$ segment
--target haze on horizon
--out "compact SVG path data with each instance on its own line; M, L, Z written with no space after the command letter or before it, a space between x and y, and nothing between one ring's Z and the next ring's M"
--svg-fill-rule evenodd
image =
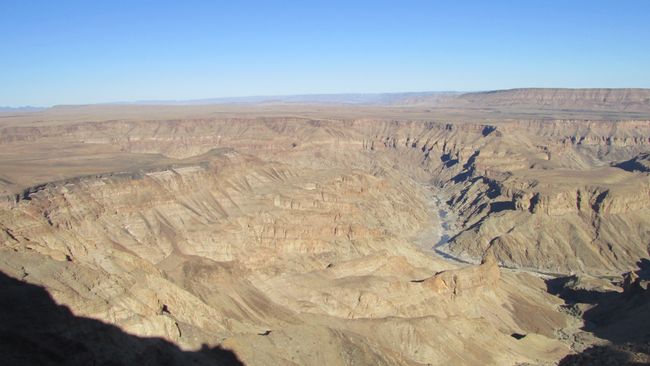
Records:
M370 1L267 2L245 1L233 3L202 1L187 1L180 4L150 1L137 2L115 1L105 3L80 1L54 2L4 2L0 12L0 40L4 51L0 60L0 106L75 104L147 100L183 100L260 95L489 90L524 87L650 87L650 25L647 21L650 2L636 0L623 3L604 1L535 1L514 5L508 1L450 3Z

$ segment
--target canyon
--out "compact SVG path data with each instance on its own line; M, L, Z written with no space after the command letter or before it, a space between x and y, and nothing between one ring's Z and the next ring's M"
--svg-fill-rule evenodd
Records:
M374 104L313 101L229 104L60 106L27 113L0 113L0 269L3 354L21 364L165 364L327 365L553 365L592 364L593 357L614 357L617 364L650 362L650 302L648 280L650 249L650 89L518 89L475 93L391 95Z

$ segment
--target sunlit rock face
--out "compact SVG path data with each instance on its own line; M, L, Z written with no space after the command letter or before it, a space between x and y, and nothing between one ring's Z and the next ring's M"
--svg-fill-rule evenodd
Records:
M201 346L231 350L241 362L252 365L355 364L415 365L438 364L482 365L551 364L576 349L577 319L559 307L566 301L550 293L539 273L609 278L634 269L649 254L650 230L650 177L645 169L650 142L650 121L593 117L625 98L643 100L637 95L579 94L569 97L542 91L512 94L518 104L564 105L567 98L582 106L591 104L589 118L555 118L542 114L522 118L482 118L461 112L468 104L500 106L491 96L470 95L422 113L423 100L412 101L415 106L395 108L296 107L211 110L207 107L153 110L143 107L122 110L94 107L59 109L0 121L0 272L20 283L41 286L55 303L69 307L72 316L102 321L133 337L159 337L175 347L175 357L207 357ZM137 357L141 338L127 338L114 344L131 344ZM449 240L432 250L444 231ZM64 332L53 325L49 335ZM595 107L593 100L607 100Z

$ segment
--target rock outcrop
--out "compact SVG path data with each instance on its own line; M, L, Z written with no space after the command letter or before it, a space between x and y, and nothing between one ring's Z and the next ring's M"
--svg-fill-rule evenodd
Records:
M454 295L458 295L464 292L479 288L493 288L498 286L500 275L500 270L496 259L492 251L488 250L480 265L471 267L466 267L461 269L444 271L437 273L432 277L424 281L424 285L430 288L437 293L450 293Z

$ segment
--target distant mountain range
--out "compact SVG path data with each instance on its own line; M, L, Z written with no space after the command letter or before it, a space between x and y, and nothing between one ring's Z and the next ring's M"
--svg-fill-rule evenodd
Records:
M14 107L0 106L0 113L16 113L33 112L40 111L45 109L47 108L40 107L28 106Z
M229 97L188 100L149 100L130 102L117 102L108 104L128 104L151 105L195 105L218 104L331 104L351 104L380 105L401 104L403 101L413 99L457 96L463 94L460 92L402 92L400 93L353 93L331 94L315 94L293 95L268 96Z
M230 104L249 105L279 105L302 104L337 105L413 106L417 105L421 106L445 108L502 108L511 109L515 108L564 109L619 110L632 111L650 111L650 89L601 88L581 89L559 88L521 88L517 89L471 92L455 92L451 91L435 92L363 93L285 95L281 96L263 96L231 97L185 100L149 100L100 103L102 105L209 105ZM0 107L0 113L19 113L40 111L46 108L28 106L20 107Z
M423 106L443 108L491 108L510 109L529 108L559 110L605 110L650 111L650 89L599 88L583 89L555 88L522 88L516 89L473 92L415 92L363 94L354 93L340 94L323 94L276 96L262 96L219 98L179 101L146 101L119 103L115 104L176 105L239 104L272 105L305 104L369 105L384 106Z

